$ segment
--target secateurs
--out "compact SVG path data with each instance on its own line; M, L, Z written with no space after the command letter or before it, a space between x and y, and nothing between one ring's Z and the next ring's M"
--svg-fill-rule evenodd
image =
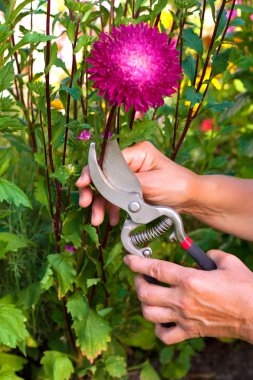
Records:
M182 220L179 214L172 208L168 207L151 205L146 203L143 198L141 186L139 182L128 166L120 150L116 140L108 140L103 163L103 170L99 165L97 157L95 143L91 143L89 153L89 159L88 164L92 181L99 193L108 201L126 211L128 215L122 229L121 238L124 247L129 253L143 257L149 257L152 253L151 248L145 245L146 243L160 236L168 230L172 230L169 237L170 241L177 241L190 255L200 266L203 270L211 270L216 269L215 263L185 234ZM157 224L140 232L133 231L141 225L144 225L157 220Z

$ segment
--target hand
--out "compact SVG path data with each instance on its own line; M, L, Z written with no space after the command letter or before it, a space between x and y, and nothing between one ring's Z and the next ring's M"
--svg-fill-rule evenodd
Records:
M170 288L151 284L146 281L142 275L136 276L135 285L145 319L156 324L156 334L165 344L172 344L196 337L221 337L240 338L253 344L253 303L252 299L253 285L253 273L236 257L221 251L212 250L207 254L217 263L217 270L209 271L204 271L191 268L186 268L176 264L154 259L147 259L131 255L125 256L124 261L132 271L151 276L164 283L169 284ZM169 328L162 327L160 323L175 322L177 326Z
M144 198L148 203L173 207L179 212L189 212L197 183L198 175L185 168L178 165L165 156L149 142L141 142L131 147L127 148L122 152L126 161L131 169L137 177L141 185ZM87 165L83 170L81 175L76 184L80 191L80 196L79 203L81 207L86 207L91 204L93 197L92 191L89 186L91 181ZM93 202L92 213L92 224L95 225L102 223L104 216L104 210L108 204L102 197L98 196ZM117 224L119 217L117 207L110 205L108 208L111 225Z

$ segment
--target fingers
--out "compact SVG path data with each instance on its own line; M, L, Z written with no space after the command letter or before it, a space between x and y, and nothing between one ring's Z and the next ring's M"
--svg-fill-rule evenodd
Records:
M82 171L81 175L77 181L76 182L76 186L79 188L87 187L91 182L91 179L89 171L88 166L85 166Z
M164 287L163 286L155 285L148 283L141 275L135 277L135 285L138 297L141 302L147 305L152 306L157 306L162 307L171 306L173 307L174 300L173 297L173 289Z
M88 187L79 190L79 205L82 207L88 207L91 203L93 198L93 194L92 190Z
M218 269L224 269L232 267L235 267L242 264L241 260L235 256L231 254L227 253L223 251L217 250L211 250L207 252L207 254L217 265Z
M91 223L93 226L97 226L101 224L103 222L105 213L105 203L106 203L105 199L101 196L97 196L94 200L92 206L92 210Z
M179 284L184 277L191 272L196 271L196 269L183 267L174 263L164 261L156 259L148 259L136 256L130 255L126 255L124 259L125 264L128 265L131 270L135 272L148 275L155 278L160 281L168 284L175 285Z
M178 343L190 338L183 329L179 326L178 325L174 327L167 328L163 327L159 324L157 324L155 330L157 337L163 342L168 345Z
M174 313L172 309L165 307L152 306L148 305L142 303L142 311L144 318L148 321L155 323L163 323L174 322L178 319L176 313Z
M119 208L116 206L109 203L108 204L108 210L110 225L113 226L117 225L119 222L120 217Z

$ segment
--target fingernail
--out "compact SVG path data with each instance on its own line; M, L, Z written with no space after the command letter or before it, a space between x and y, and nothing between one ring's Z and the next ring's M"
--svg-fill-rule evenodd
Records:
M130 261L128 256L124 256L123 260L126 265L129 265Z

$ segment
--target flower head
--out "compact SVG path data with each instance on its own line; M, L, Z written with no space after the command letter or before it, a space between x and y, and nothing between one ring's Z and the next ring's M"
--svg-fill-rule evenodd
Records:
M171 96L176 90L181 73L181 68L179 63L178 54L173 43L168 44L168 39L166 33L160 33L157 27L153 28L146 24L141 23L136 25L122 25L118 28L114 27L110 35L102 32L99 41L95 42L91 53L91 57L86 60L93 65L89 69L90 79L94 81L94 87L99 89L99 95L108 100L110 105L115 104L119 106L123 103L127 112L133 106L135 111L146 112L149 107L162 106L164 103L162 96Z
M76 249L75 250L74 246L70 245L65 245L64 248L64 250L70 252L71 253L75 253Z
M89 140L91 138L91 134L90 134L89 130L85 129L78 135L78 140L82 140L85 141Z

